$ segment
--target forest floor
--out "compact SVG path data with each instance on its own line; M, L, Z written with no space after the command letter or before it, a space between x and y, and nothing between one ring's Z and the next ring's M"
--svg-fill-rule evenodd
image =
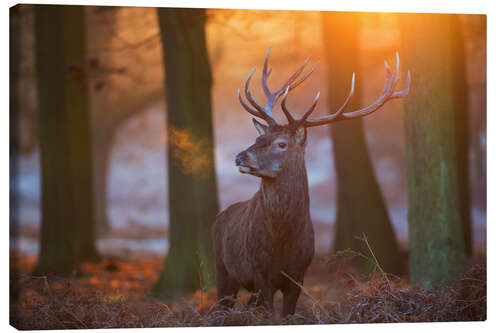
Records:
M486 266L484 256L478 256L471 260L467 273L452 286L448 286L432 291L410 286L407 277L394 277L377 270L367 276L360 274L353 269L352 262L357 255L347 251L332 255L317 256L307 272L304 286L294 315L284 318L270 313L261 307L245 306L249 293L241 292L233 308L229 309L217 304L215 288L203 293L199 291L176 300L162 300L152 297L150 292L163 267L164 258L154 255L144 256L140 259L112 257L103 258L99 263L81 265L72 277L44 276L30 276L36 262L36 257L16 252L11 252L11 274L10 324L19 329L118 328L244 325L258 325L399 322L474 321L486 319ZM281 294L277 293L275 304L276 310L281 310Z

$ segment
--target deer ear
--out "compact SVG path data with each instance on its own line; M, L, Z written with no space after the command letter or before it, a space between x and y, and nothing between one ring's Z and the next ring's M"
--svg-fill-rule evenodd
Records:
M297 128L295 132L295 139L298 144L304 144L306 139L306 128L303 126L301 126Z
M257 119L252 118L254 125L260 135L264 135L267 131L268 127L262 124L256 120Z

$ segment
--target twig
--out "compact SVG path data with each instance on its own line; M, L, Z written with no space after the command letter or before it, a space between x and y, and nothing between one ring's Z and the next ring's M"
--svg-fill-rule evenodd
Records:
M362 238L357 238L363 241L364 241L368 248L371 254L378 269L384 277L388 285L389 287L390 285L390 283L386 273L384 272L379 263L370 245L369 244L367 237L364 233Z
M64 305L63 307L64 311L69 314L81 324L86 329L88 329L87 325L75 314L67 309Z
M167 304L162 303L161 306L165 307L172 316L176 319L178 327L179 326L181 326L181 323L176 313L173 312Z
M63 325L66 330L67 328L67 327L64 323L64 322L60 320L57 316L53 314L48 312L47 312L43 307L38 310L42 312L43 312L46 316L55 318L58 322Z
M482 296L484 297L480 297L480 298L473 301L467 305L463 307L458 310L459 312L464 310L469 307L478 303L484 300L486 300L486 296Z

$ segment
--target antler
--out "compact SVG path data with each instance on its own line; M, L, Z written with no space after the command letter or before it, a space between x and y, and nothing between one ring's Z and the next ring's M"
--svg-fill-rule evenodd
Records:
M348 104L354 92L355 73L353 73L350 92L342 106L333 114L307 120L302 118L302 123L307 127L318 126L342 120L358 118L365 116L374 112L384 105L387 101L391 99L403 97L408 94L410 85L411 78L410 71L408 71L406 83L404 88L402 91L394 92L395 87L400 79L399 74L399 55L396 51L396 67L394 76L392 75L389 67L386 61L384 62L386 69L386 80L383 92L379 98L372 104L362 109L345 113L344 110ZM308 115L309 111L304 116Z
M268 61L271 48L269 48L267 52L262 71L262 87L266 97L266 102L265 107L260 106L253 98L249 90L249 86L250 80L255 72L255 67L250 73L245 83L245 95L247 99L253 107L249 106L243 99L238 88L238 97L241 104L249 113L266 121L270 125L277 125L277 124L272 114L272 109L281 95L286 91L292 90L309 77L316 67L317 63L305 74L299 79L297 79L309 61L309 56L305 61L301 67L294 73L290 77L284 84L283 86L274 92L270 90L267 82L272 70L273 69L268 69Z
M312 104L309 108L304 114L300 120L297 120L293 118L291 114L288 110L286 106L286 101L288 94L289 90L288 86L283 97L281 105L283 111L290 125L294 129L298 128L300 126L305 123L306 120L313 111L314 110L316 106L320 96L320 92L318 92Z

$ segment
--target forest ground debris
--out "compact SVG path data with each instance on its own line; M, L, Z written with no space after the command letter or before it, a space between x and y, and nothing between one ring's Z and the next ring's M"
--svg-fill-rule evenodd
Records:
M380 269L376 269L368 276L361 275L349 264L357 255L351 251L342 251L333 255L317 257L309 269L295 315L283 318L272 314L262 307L245 306L250 294L242 292L231 309L217 303L215 289L196 292L181 299L167 301L154 298L148 294L162 270L163 258L144 258L140 260L126 260L115 258L104 258L100 263L82 265L79 273L71 277L45 276L31 276L29 273L35 264L34 258L21 254L11 254L11 261L16 263L11 269L10 323L19 329L114 328L205 326L286 325L351 323L477 321L486 319L486 267L483 258L473 259L466 274L453 285L431 290L410 286L407 277L398 278L386 274ZM282 298L279 294L275 299L278 310L281 306Z

